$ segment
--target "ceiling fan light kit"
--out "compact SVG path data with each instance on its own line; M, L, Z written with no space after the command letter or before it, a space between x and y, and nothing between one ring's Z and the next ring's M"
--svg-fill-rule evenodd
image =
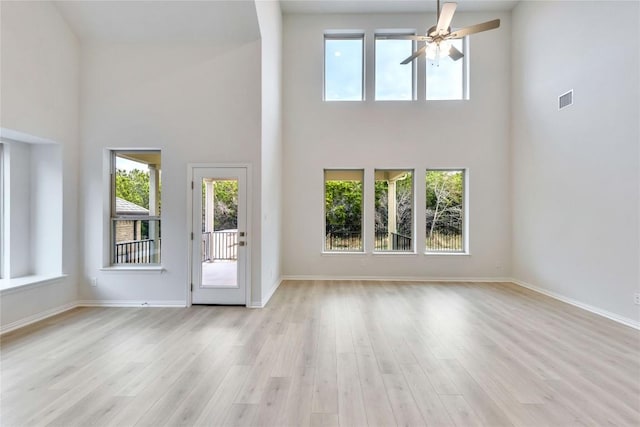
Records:
M425 36L388 36L389 39L396 39L415 40L426 44L419 48L410 56L400 63L407 64L424 55L428 60L437 61L441 58L449 56L454 62L464 57L464 54L451 44L451 40L456 39L460 39L468 35L494 29L500 27L500 19L493 20L463 28L452 32L450 25L457 7L457 3L452 2L443 4L442 9L440 7L440 0L437 0L437 24L429 29Z

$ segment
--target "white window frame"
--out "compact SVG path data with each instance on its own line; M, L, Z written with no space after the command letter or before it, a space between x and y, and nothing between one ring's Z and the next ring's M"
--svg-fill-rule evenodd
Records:
M376 68L377 47L376 43L378 39L382 39L386 36L396 36L400 35L405 36L414 36L416 35L414 30L403 30L395 31L387 30L374 33L373 42L374 51L373 72L373 97L376 102L408 102L417 100L417 79L418 73L417 60L412 61L411 64L406 64L412 68L412 95L411 99L405 100L390 99L388 100L377 99L376 96L377 66ZM412 48L411 52L415 51L417 47L417 43L413 41L411 42ZM426 70L425 72L425 80L426 78ZM426 95L426 88L425 93Z
M4 266L5 246L5 203L4 201L6 192L5 189L5 180L4 176L5 166L4 143L0 140L0 279L3 279L5 276Z
M365 79L366 67L366 59L365 55L366 49L366 34L362 31L354 31L346 30L338 32L336 31L329 30L324 32L323 43L323 73L322 100L325 102L362 102L366 100L366 83ZM362 40L361 53L361 95L360 99L352 100L326 100L326 82L327 68L326 59L326 40Z
M459 251L430 251L426 248L426 221L424 230L422 230L421 235L425 240L423 246L425 255L450 256L470 255L469 248L469 213L468 204L469 197L468 190L469 168L427 168L424 172L423 179L426 179L426 174L431 171L442 172L463 172L462 185L462 212L463 216L462 223L462 249ZM424 208L424 212L426 212L427 207L425 198ZM425 233L423 236L422 232Z
M415 255L418 247L417 243L416 220L416 173L414 168L375 168L373 178L373 187L374 197L373 204L374 216L373 221L374 225L373 234L373 238L374 242L372 250L372 254L395 255ZM411 240L411 248L408 250L394 250L390 249L384 250L375 250L375 241L376 237L375 232L375 184L377 180L375 176L377 171L403 171L412 174L411 181L411 198L412 196L411 205L411 229L412 233Z
M423 75L424 81L424 91L423 95L425 100L429 102L464 101L470 99L469 92L469 63L468 59L469 49L469 37L467 35L461 39L462 43L462 53L465 55L459 60L463 61L462 68L462 97L454 99L428 99L428 91L429 83L427 75L428 74L429 60L424 56L425 67ZM446 60L446 57L441 59Z
M162 157L162 153L160 149L131 149L121 148L119 149L113 149L109 150L109 177L110 181L109 202L108 240L109 244L108 250L109 254L109 268L132 269L130 268L141 269L149 268L153 269L158 268L162 265L162 247L158 253L160 261L156 263L115 263L115 225L117 221L125 220L146 221L157 221L158 227L162 222L161 215L117 215L116 210L116 157L120 154L151 153L157 153Z
M366 206L366 186L365 182L366 178L366 172L364 168L324 168L322 175L322 214L322 254L336 255L353 254L362 255L366 253L365 238L365 228L366 220L365 216L367 211ZM362 172L362 190L361 213L361 222L360 226L361 230L361 250L331 250L327 248L326 241L327 214L326 209L326 175L327 171Z

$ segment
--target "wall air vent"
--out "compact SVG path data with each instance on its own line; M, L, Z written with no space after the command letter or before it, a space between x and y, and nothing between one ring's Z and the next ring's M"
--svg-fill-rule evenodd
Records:
M563 109L573 104L573 90L571 90L561 95L558 99L559 110Z

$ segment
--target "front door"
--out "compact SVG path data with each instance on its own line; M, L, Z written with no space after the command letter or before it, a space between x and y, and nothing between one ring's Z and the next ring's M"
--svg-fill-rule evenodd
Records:
M246 305L247 251L247 175L247 167L193 167L192 172L192 213L192 304L213 304Z

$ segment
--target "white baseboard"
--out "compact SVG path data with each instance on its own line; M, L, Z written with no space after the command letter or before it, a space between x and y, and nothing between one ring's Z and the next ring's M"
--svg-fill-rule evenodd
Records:
M418 282L497 282L495 283L511 282L513 279L505 277L435 277L413 276L391 276L387 277L375 276L335 276L313 275L284 275L281 280L306 280L329 281L397 281L401 282L405 281Z
M0 325L0 335L4 334L9 332L26 326L45 319L75 308L78 306L77 302L72 302L64 305L43 311L5 325Z
M82 300L77 302L77 306L86 307L169 307L167 308L175 307L186 307L186 304L184 300L161 300L157 301L149 300L151 301L135 300Z
M589 305L568 297L536 286L514 278L512 277L511 282L517 285L558 300L585 310L633 328L640 330L640 322L616 314L600 308Z

